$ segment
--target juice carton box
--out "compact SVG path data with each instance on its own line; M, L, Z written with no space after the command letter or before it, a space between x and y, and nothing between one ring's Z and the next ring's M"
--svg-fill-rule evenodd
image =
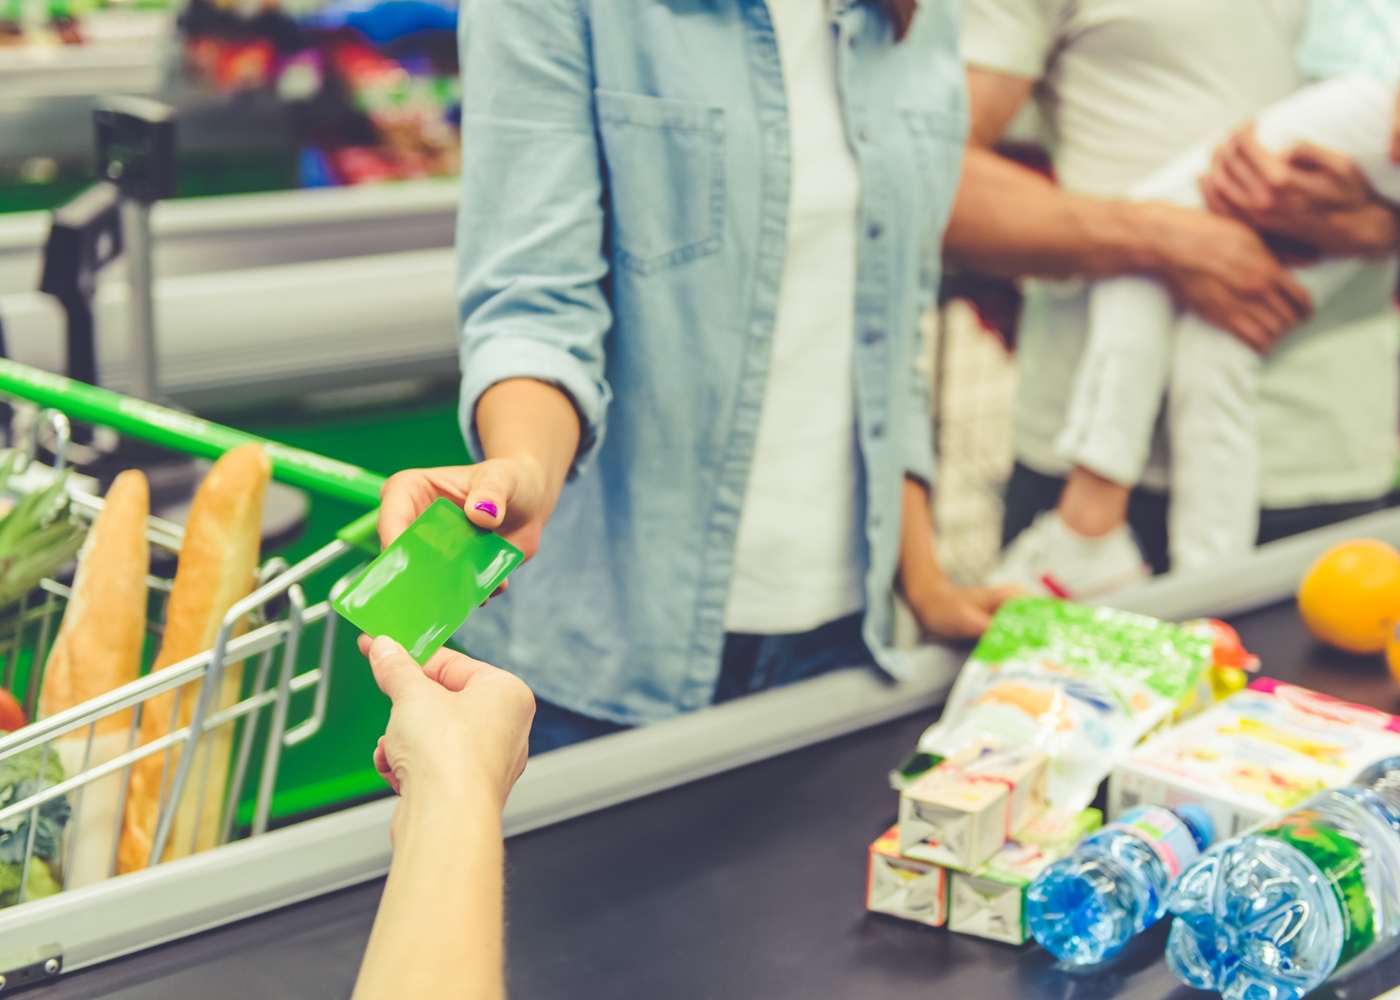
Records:
M961 870L973 870L998 851L1012 833L1033 821L1045 809L1049 756L1043 751L982 740L944 761L901 793L899 819L900 852L906 857Z
M900 856L898 848L898 828L892 827L870 846L867 886L867 909L936 927L942 926L946 921L948 872L940 867Z
M950 930L1017 945L1024 943L1029 936L1025 913L1025 895L1028 887L1046 866L1070 852L1080 840L1102 826L1102 815L1099 810L1091 808L1077 812L1053 807L1020 832L974 873L950 872L948 926Z
M1139 804L1169 807L1196 802L1212 816L1218 840L1234 837L1260 822L1281 813L1317 791L1347 784L1360 770L1385 757L1400 754L1400 718L1271 679L1261 679L1199 715L1146 741L1124 760L1110 776L1108 804L1111 818Z

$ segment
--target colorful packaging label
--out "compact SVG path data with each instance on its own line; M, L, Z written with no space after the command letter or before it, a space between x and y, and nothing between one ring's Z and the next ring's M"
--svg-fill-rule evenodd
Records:
M1038 749L1049 755L1048 797L1050 804L1076 810L1087 807L1109 770L1193 691L1212 659L1211 641L1176 625L1111 609L1081 606L1062 601L1025 597L1005 603L958 677L942 719L921 737L919 750L951 758L976 741L988 740Z
M962 870L971 870L993 855L1017 830L1030 823L1045 810L1048 756L1040 751L983 740L941 763L901 793L899 820L900 848L906 856Z
M1153 806L1131 809L1105 829L1126 832L1146 842L1162 862L1171 880L1175 880L1182 872L1199 858L1201 853L1189 828L1182 820L1169 810Z
M1342 966L1368 948L1375 941L1376 933L1374 908L1365 886L1364 848L1357 840L1338 828L1329 818L1311 810L1305 809L1295 811L1258 831L1258 835L1275 838L1293 847L1308 858L1320 869L1336 896L1345 922L1345 935L1338 966Z
M898 827L892 827L870 846L866 896L866 909L937 927L946 923L948 872L941 867L899 856Z
M1186 802L1199 804L1211 815L1219 839L1232 838L1296 805L1322 789L1344 786L1373 761L1400 754L1400 719L1383 712L1330 698L1309 690L1270 679L1262 679L1205 712L1147 741L1114 771L1110 781L1110 815L1141 804L1173 807Z

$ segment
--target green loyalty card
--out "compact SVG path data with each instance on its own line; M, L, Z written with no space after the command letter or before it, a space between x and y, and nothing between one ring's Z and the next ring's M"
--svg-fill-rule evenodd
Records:
M522 552L496 534L472 525L461 508L439 497L365 569L363 573L332 603L336 611L372 638L385 634L401 644L420 664L425 663L464 622L472 610L479 606L525 558Z

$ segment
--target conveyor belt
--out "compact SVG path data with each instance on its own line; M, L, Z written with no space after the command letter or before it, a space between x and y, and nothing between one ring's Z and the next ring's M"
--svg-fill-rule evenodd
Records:
M865 914L862 908L865 846L893 820L895 803L884 776L937 713L922 713L514 838L509 842L508 901L510 983L513 1000L874 1000L936 997L946 1000L1109 1000L1182 1000L1203 995L1179 987L1160 960L1165 927L1154 930L1108 968L1082 974L1062 971L1036 946L1017 948ZM29 995L38 998L293 998L348 997L382 884L376 881L68 976ZM1377 658L1350 657L1320 648L1306 635L1290 602L1235 618L1247 646L1262 657L1266 674L1380 708L1400 711L1400 691ZM1318 995L1367 1000L1400 983L1400 954Z

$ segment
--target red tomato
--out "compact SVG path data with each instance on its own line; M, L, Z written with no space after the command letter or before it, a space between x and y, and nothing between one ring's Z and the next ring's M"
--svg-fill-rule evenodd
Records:
M25 714L19 703L9 691L0 687L0 732L10 732L21 728L27 724Z

